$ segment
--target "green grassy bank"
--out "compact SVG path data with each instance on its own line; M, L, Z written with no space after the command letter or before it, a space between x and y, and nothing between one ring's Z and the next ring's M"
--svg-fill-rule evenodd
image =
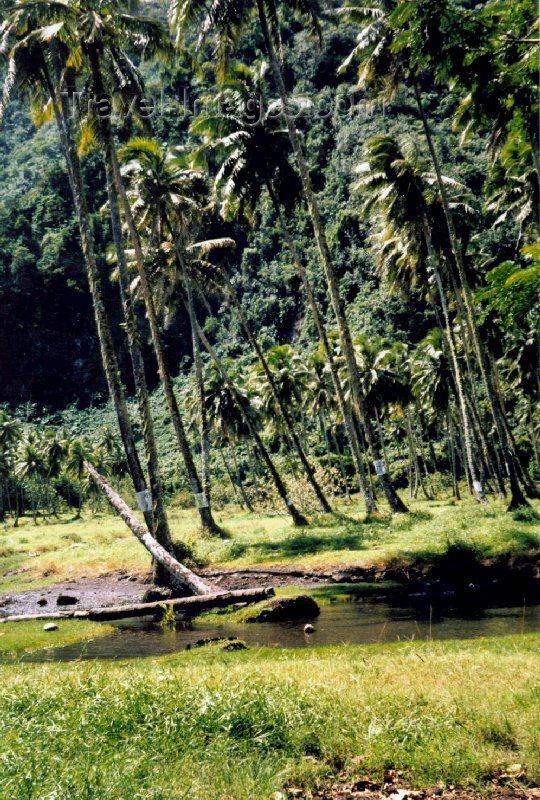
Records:
M294 529L286 517L244 512L232 505L217 513L217 519L227 532L229 538L201 537L195 511L171 508L170 519L174 537L189 544L200 563L233 567L292 564L308 568L340 563L361 564L400 559L407 560L441 554L451 545L464 543L486 556L502 553L522 553L540 548L540 519L524 512L506 513L502 503L492 502L484 508L467 499L459 503L446 500L412 502L412 514L392 518L385 516L367 521L358 502L340 505L335 514L312 518L308 529ZM9 591L121 569L140 571L148 569L149 561L147 554L121 521L111 514L86 515L81 521L67 515L55 521L34 525L30 519L21 520L19 527L5 526L0 528L0 592ZM535 508L540 512L540 503L536 501Z
M225 653L216 646L157 659L118 662L0 666L0 798L4 800L48 798L83 800L268 800L285 787L310 788L327 779L369 774L378 778L387 767L404 770L404 779L420 787L438 782L486 787L493 776L521 764L528 782L540 781L540 636L531 634L475 641L316 648L307 651L255 650ZM57 641L70 634L61 630Z

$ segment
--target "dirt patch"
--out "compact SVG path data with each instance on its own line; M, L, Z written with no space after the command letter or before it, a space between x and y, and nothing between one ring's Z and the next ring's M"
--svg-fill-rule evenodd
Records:
M477 558L474 553L467 551L446 554L429 560L419 559L410 562L396 561L388 564L358 565L339 564L327 566L312 570L304 570L285 566L236 569L204 569L202 574L224 589L240 589L255 586L311 586L336 583L371 583L394 582L406 586L408 592L424 592L428 594L448 594L470 592L483 593L487 591L516 591L522 595L526 593L529 600L540 596L540 553L518 556L503 556L487 559Z
M44 588L33 589L22 592L0 595L0 617L18 614L31 614L62 610L66 597L70 598L70 607L79 610L105 607L113 605L131 605L140 601L143 592L149 588L146 575L131 575L126 572L118 571L91 578L81 578L76 581L63 582Z
M540 601L540 554L503 557L479 560L468 553L460 553L451 558L446 554L431 561L418 560L408 563L400 562L359 566L344 564L329 565L317 569L307 570L289 566L230 569L204 569L200 571L201 576L210 579L217 589L230 590L269 587L279 588L289 586L305 587L341 583L374 583L393 582L404 586L395 590L410 596L476 595L486 598L492 591L500 601L503 596L515 596L530 603ZM77 597L76 607L81 610L138 603L144 592L153 588L149 574L130 574L124 571L116 571L96 577L64 582L41 589L33 589L22 592L0 595L0 617L18 614L33 614L56 608L59 595L68 595ZM387 593L381 586L381 595Z
M301 800L342 800L538 800L540 796L540 789L525 790L505 788L493 788L481 793L467 790L453 789L441 789L437 788L425 790L416 790L394 786L379 789L357 788L353 786L332 789L324 793L301 794L291 795ZM284 795L284 800L288 795Z
M294 797L300 800L346 800L534 800L540 800L540 788L521 788L514 786L516 780L508 780L496 781L484 790L480 792L472 790L445 786L441 784L427 789L416 789L402 785L402 773L395 770L389 770L386 780L382 783L375 782L368 777L358 779L352 783L336 783L313 792L304 793L301 789L289 787L284 791L283 800Z

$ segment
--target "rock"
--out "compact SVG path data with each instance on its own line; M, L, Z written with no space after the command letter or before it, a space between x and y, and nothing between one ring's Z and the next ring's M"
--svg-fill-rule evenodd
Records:
M158 588L154 587L146 590L143 594L141 598L141 603L147 603L163 601L168 600L172 598L173 594L171 590L167 588Z
M311 623L310 625L309 623L304 626L304 633L308 634L312 634L315 630L315 628Z
M43 630L49 632L49 631L53 631L58 629L58 625L54 623L48 623L43 626Z
M39 606L43 606L47 605L48 600L44 597L42 597L38 599L37 604Z
M0 607L6 606L7 605L13 602L13 598L10 596L4 596L6 597L0 599Z
M314 618L320 614L320 610L318 605L309 595L299 595L292 598L280 598L273 601L256 616L248 618L247 622L269 622L290 621Z
M79 598L73 595L65 594L59 594L55 603L59 606L63 606L74 605L79 602Z

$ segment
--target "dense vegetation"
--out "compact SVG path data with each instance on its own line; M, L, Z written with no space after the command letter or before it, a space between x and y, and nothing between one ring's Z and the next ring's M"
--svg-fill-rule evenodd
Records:
M250 509L259 504L285 509L296 526L304 526L313 510L330 512L334 496L359 490L369 515L386 503L395 514L408 512L403 490L430 498L446 484L458 499L464 484L480 504L488 493L508 498L510 511L528 504L538 477L538 136L535 106L535 9L529 1L466 6L451 2L374 2L370 7L293 6L218 0L212 7L179 1L128 12L119 2L3 3L2 191L0 233L4 397L10 405L1 417L2 514L56 514L60 503L79 506L90 492L89 463L115 481L126 475L157 541L172 551L165 499L173 488L188 487L205 529L220 533L212 514L212 490L229 476L229 494ZM149 98L163 89L166 113L149 113Z

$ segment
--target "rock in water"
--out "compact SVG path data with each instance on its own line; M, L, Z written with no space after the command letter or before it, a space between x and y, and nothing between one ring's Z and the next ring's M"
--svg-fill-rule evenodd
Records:
M313 633L315 631L315 627L311 624L310 625L309 623L304 626L304 633L309 634Z
M292 598L280 598L275 600L270 603L255 616L248 619L247 622L271 622L290 621L314 618L320 614L320 610L318 605L313 598L307 595L299 595Z
M47 599L43 597L39 599L38 598L37 605L39 606L43 606L47 605Z
M48 623L43 626L43 630L46 631L53 631L58 629L58 625L54 623Z
M65 606L77 604L79 602L79 598L72 595L64 594L59 594L55 603L59 606Z
M143 594L141 600L142 603L146 603L157 602L168 600L173 597L173 593L171 589L165 588L148 588Z

